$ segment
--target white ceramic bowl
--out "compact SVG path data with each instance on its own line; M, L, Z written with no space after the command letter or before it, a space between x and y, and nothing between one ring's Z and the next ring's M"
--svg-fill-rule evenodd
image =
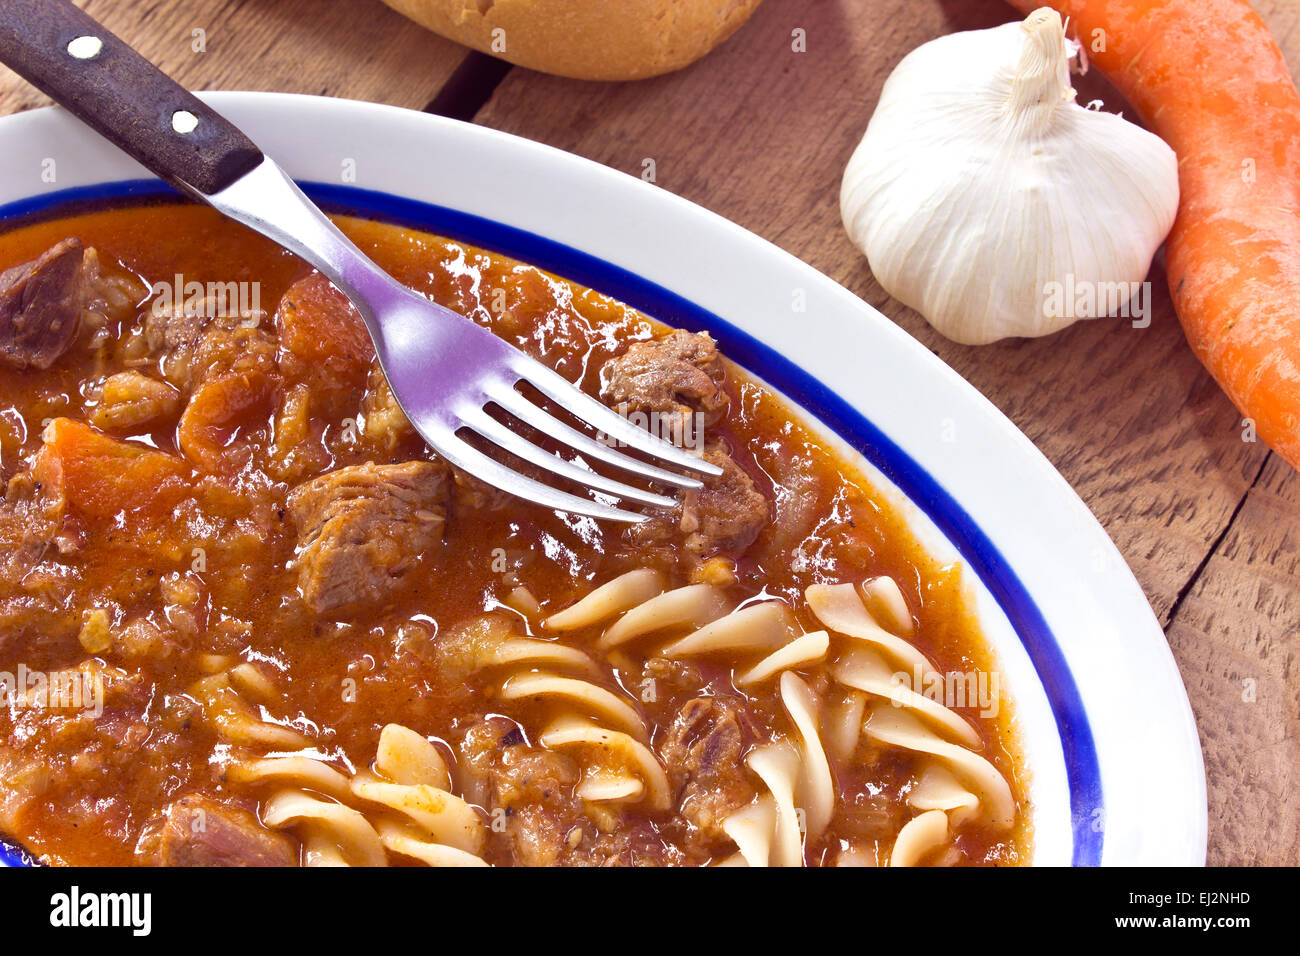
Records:
M1026 438L977 391L881 314L814 269L725 219L632 177L552 148L483 128L406 110L344 100L262 93L204 94L323 202L340 209L420 226L529 261L612 295L674 325L711 330L726 354L769 382L868 460L879 488L891 490L932 554L966 563L979 614L1014 702L1026 750L1037 864L1202 864L1205 856L1207 817L1203 763L1191 709L1166 640L1140 588L1109 538L1071 488ZM12 218L67 203L157 193L162 184L61 110L47 109L0 119L0 229Z

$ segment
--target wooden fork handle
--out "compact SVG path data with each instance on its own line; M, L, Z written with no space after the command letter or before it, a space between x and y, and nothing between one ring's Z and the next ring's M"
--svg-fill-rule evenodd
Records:
M244 134L68 0L3 0L0 4L0 60L114 144L162 178L175 185L210 197L261 163L262 153Z

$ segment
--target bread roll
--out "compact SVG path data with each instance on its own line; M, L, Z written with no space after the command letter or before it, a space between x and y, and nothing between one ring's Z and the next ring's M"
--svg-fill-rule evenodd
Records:
M745 22L761 0L384 0L389 6L447 38L522 66L568 77L597 80L624 80L645 78L681 68L713 49Z

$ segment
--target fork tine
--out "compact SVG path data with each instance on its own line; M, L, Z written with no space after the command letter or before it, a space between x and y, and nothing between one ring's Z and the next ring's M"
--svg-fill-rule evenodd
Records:
M650 520L647 516L616 508L559 490L518 473L469 445L456 435L444 435L437 445L439 454L453 464L502 491L552 509L599 519L636 524Z
M703 484L697 479L667 470L624 454L564 423L507 384L488 391L490 399L517 418L541 432L566 444L577 451L618 468L632 472L648 479L689 489L699 489Z
M595 399L582 392L556 372L534 361L517 365L511 371L592 427L635 449L685 468L716 477L722 475L722 469L655 436L630 422Z
M654 493L608 478L552 453L534 444L480 410L476 414L461 415L465 425L484 438L513 455L571 481L623 498L661 508L671 508L677 505L676 499Z

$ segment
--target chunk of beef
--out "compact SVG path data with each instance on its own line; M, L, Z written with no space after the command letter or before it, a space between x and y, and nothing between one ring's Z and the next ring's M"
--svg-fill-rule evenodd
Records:
M701 697L689 701L679 710L662 747L661 754L679 799L680 813L693 829L688 841L695 847L706 850L727 839L720 826L729 814L749 802L755 794L744 767L745 735L736 705L722 698Z
M75 585L68 569L58 559L80 551L86 540L83 526L68 514L61 486L44 487L27 471L18 472L8 481L0 498L0 650L10 641L38 634L45 641L53 642L71 638L80 624L72 594ZM0 766L0 780L5 775Z
M299 588L306 603L317 613L349 616L385 603L425 553L441 541L446 516L447 466L440 462L414 461L391 465L364 464L335 470L297 487L288 497L288 510L300 533L296 558L299 573Z
M668 413L678 417L682 424L689 427L693 422L694 413L701 413L705 425L715 422L725 414L729 399L724 386L725 373L713 339L705 333L692 334L681 330L675 330L663 338L634 344L623 355L610 359L601 370L601 395L606 402L627 411ZM695 434L684 433L688 440Z
M30 368L47 369L67 350L77 335L87 296L85 269L86 254L81 242L73 237L57 244L34 261L9 269L0 275L0 360L19 370Z
M144 343L149 354L158 357L164 378L185 394L195 391L205 379L227 372L267 374L275 369L277 348L274 336L264 328L266 317L263 311L231 312L229 303L210 296L199 302L184 302L171 308L152 307L145 315L142 330Z
M259 310L230 312L228 297L209 296L201 301L187 301L172 309L159 308L160 299L149 310L133 344L158 361L164 379L188 399L177 426L177 444L186 458L204 472L217 473L235 471L244 466L255 452L247 436L232 442L232 437L242 423L270 412L279 381L275 337L264 328L265 313Z
M769 506L766 498L758 491L749 475L720 447L712 447L703 454L704 460L722 467L722 476L704 478L703 488L685 491L682 496L680 530L686 534L685 547L692 554L702 557L720 551L740 553L750 546L770 520Z
M251 813L202 796L192 795L177 800L161 811L146 826L135 849L137 862L147 865L186 867L294 866L298 863L297 847L290 838L263 827Z
M85 248L77 238L66 238L35 260L0 273L0 362L19 369L48 369L60 358L85 329L90 347L97 347L120 333L115 323L123 323L133 316L137 306L147 295L147 289L139 278L116 263L104 263L95 248Z
M683 556L692 567L693 579L708 580L710 575L721 574L726 566L704 567L721 554L738 555L744 552L771 521L769 503L750 477L720 445L709 446L702 458L722 468L723 473L716 477L705 477L701 488L681 492L678 510L663 513L625 531L629 541L640 547L658 549L681 542Z
M548 866L560 862L569 849L567 835L582 814L572 791L579 778L578 768L571 759L561 754L531 747L514 723L502 717L489 717L468 730L461 749L462 758L481 792L477 796L491 812L504 814L504 837L511 863L526 866Z
M367 377L366 389L361 401L361 438L363 447L376 457L388 457L395 453L403 442L408 442L416 436L416 432L399 405L377 362L372 362ZM496 511L506 506L513 500L511 495L492 486L454 466L450 466L453 482L454 512L473 511Z
M621 818L617 810L600 805L588 806L573 792L581 776L579 766L566 755L532 746L513 722L503 717L487 717L467 732L460 750L473 792L468 795L495 815L500 811L503 827L493 829L501 861L521 866L581 866L656 865L680 857L664 846L650 825Z
M602 399L623 411L650 411L676 416L678 431L665 434L664 422L651 429L685 445L700 440L699 426L713 423L725 414L729 400L725 387L725 371L713 340L706 334L676 330L661 338L632 345L624 354L609 360L601 370ZM723 468L722 476L706 479L703 488L683 493L678 525L687 554L696 559L718 552L740 553L749 547L771 518L768 502L720 443L712 443L704 449L704 459ZM667 523L652 521L629 531L632 540L645 544L661 544L675 537Z
M206 317L196 311L187 311L183 308L175 309L160 309L155 302L155 306L146 312L143 322L141 338L148 353L159 358L161 371L166 379L178 388L188 392L191 381L191 363L207 323Z

